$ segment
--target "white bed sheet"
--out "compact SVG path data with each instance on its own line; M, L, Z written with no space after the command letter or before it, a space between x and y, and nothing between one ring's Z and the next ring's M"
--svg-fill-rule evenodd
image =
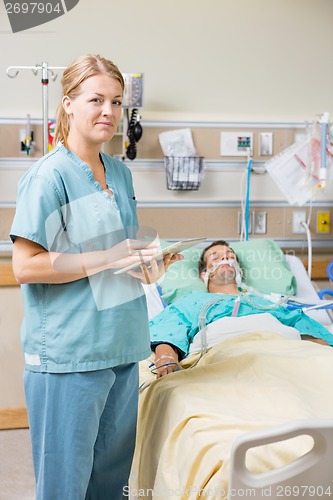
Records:
M148 311L148 316L150 320L152 318L164 309L164 306L162 301L156 284L154 283L150 285L148 285L142 284L146 296Z
M322 302L317 293L313 285L301 260L297 257L293 255L286 255L286 258L293 274L295 275L297 284L297 293L294 297L301 301L314 303L316 304ZM333 326L331 317L326 310L316 310L312 311L308 311L306 314L323 325L333 333Z
M302 340L298 330L292 327L284 325L276 318L269 313L261 313L249 316L235 317L223 317L207 325L205 334L206 336L206 346L208 348L221 343L231 338L246 334L250 331L275 333L284 337L295 340ZM201 351L201 331L195 336L189 350L189 354L197 353Z

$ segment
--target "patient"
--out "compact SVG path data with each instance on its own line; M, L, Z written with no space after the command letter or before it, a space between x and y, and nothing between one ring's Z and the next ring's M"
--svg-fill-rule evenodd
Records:
M180 361L188 354L190 345L200 329L199 324L199 317L203 307L215 298L220 300L208 310L206 318L206 325L224 316L244 316L268 312L284 325L296 328L299 332L302 339L333 346L333 335L319 323L309 317L300 310L290 310L282 306L270 309L264 309L265 305L270 305L269 301L260 297L255 297L255 306L243 300L240 296L236 279L236 273L233 262L238 260L236 255L228 243L219 239L204 249L199 260L199 273L201 278L206 284L208 292L194 292L176 301L167 307L150 322L151 346L156 356L155 362L157 378L161 377L178 369Z

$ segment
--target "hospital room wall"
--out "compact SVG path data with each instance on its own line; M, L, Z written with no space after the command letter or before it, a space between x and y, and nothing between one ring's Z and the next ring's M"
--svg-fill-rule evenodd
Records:
M79 53L99 53L114 60L124 72L144 72L145 83L143 115L145 119L175 119L239 121L296 121L311 120L315 114L326 111L333 113L331 90L333 71L330 61L333 36L331 25L333 6L331 0L241 0L234 2L227 0L183 1L173 0L163 2L154 0L117 2L99 0L97 8L90 0L81 0L70 12L46 24L15 34L11 32L4 5L0 3L0 44L1 52L0 75L0 114L5 117L23 117L29 112L33 118L41 117L41 93L40 78L29 71L21 72L15 80L8 78L5 71L8 66L34 65L45 61L52 66L67 66ZM49 84L50 115L54 113L59 97L59 82Z
M315 253L333 253L333 236L332 223L318 231L318 214L328 213L332 222L333 210L333 181L328 182L325 190L317 190L312 205L299 206L290 206L288 202L269 174L261 169L265 163L283 151L306 133L305 125L288 123L272 124L250 124L233 122L233 128L227 123L211 124L200 122L186 122L185 126L190 128L197 153L203 157L204 170L200 188L195 191L176 191L167 189L163 152L159 142L159 134L168 131L177 130L185 124L143 121L143 136L137 146L139 152L135 161L126 161L132 171L141 225L153 225L163 239L174 239L203 235L214 240L222 235L228 239L239 239L239 215L245 195L244 182L247 165L247 157L229 157L220 155L220 139L221 133L237 130L244 130L253 134L253 170L250 180L250 201L251 217L258 212L264 212L266 219L266 229L262 232L249 231L251 237L275 238L284 247L306 252L306 234L294 232L292 223L294 215L301 211L305 213L311 232ZM41 124L34 125L37 147L34 155L17 158L16 139L20 126L16 124L2 125L0 119L0 141L3 137L5 157L0 159L0 240L7 240L14 211L19 179L40 153L42 146ZM273 136L273 150L270 156L259 155L259 137L261 132L270 132ZM104 146L104 150L112 155L121 153L122 135L120 135Z
M331 85L333 74L331 60L333 4L331 0L241 0L237 2L209 0L194 2L190 0L159 2L155 0L116 2L99 0L98 7L89 0L81 0L72 11L48 24L21 33L11 34L3 3L0 4L0 161L1 238L7 238L15 203L17 181L27 167L26 158L18 150L18 131L29 113L36 122L37 157L41 154L40 124L42 109L40 77L23 71L14 79L7 78L6 67L13 65L32 65L46 61L52 66L67 66L79 53L100 53L115 60L123 72L144 72L144 106L141 111L144 135L138 146L138 159L128 165L132 170L142 223L157 228L161 236L173 238L197 236L238 238L237 224L240 183L245 160L237 157L236 164L219 156L219 134L231 124L243 130L244 124L264 124L264 131L274 130L274 153L292 142L295 132L294 124L303 124L327 110L333 117ZM13 284L10 268L10 256L3 254L1 258L2 285L0 289L0 358L1 366L0 389L0 418L16 426L25 421L22 379L22 357L19 342L19 329L23 314L19 288ZM185 127L191 128L198 153L206 158L207 166L201 188L196 192L173 192L166 189L162 154L158 141L158 132ZM252 207L268 211L269 236L291 238L289 208L267 174L257 174L252 179ZM49 115L53 118L60 93L59 78L49 84ZM318 207L330 210L332 221L332 194L329 190ZM295 243L306 249L305 236L294 236ZM333 239L331 234L321 236L321 242Z

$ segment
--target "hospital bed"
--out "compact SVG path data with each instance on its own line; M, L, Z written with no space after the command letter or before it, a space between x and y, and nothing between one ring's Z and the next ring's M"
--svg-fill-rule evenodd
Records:
M211 499L252 498L285 498L289 497L310 498L327 498L333 494L333 481L331 472L333 416L333 349L308 341L294 340L283 336L270 320L258 322L258 314L256 319L246 318L247 322L235 335L212 345L205 354L193 352L181 362L182 369L157 380L148 368L154 360L154 355L140 363L140 391L137 441L130 483L130 498L183 499L207 498ZM293 297L306 302L319 300L302 262L295 256L284 257L278 262L276 255L282 253L273 242L267 240L259 242L242 242L232 245L239 256L245 245L243 261L252 261L258 270L258 256L263 255L259 269L267 271L267 257L276 276L280 276L284 290L295 292ZM164 306L162 301L170 303L201 284L193 282L193 270L201 248L184 252L185 260L170 267L158 290L155 285L145 287L150 317L155 316ZM251 285L259 285L263 293L272 287L278 292L279 284L268 271L266 284L261 277ZM332 321L326 310L311 311L311 316L332 331ZM322 472L315 483L312 475L305 472L317 466ZM227 329L221 320L223 333ZM191 260L190 271L186 267Z

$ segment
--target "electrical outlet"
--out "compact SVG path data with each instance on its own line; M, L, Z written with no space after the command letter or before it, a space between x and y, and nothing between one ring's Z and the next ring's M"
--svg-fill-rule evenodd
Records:
M330 231L330 212L317 212L317 219L316 232L319 233L329 233Z
M269 156L273 155L273 133L271 132L261 132L259 135L259 155L262 156Z
M253 214L253 222L254 234L266 234L267 232L267 212L265 211L254 211Z
M295 234L301 234L306 232L306 229L302 223L307 221L306 220L306 212L304 211L294 211L292 214L292 233Z

